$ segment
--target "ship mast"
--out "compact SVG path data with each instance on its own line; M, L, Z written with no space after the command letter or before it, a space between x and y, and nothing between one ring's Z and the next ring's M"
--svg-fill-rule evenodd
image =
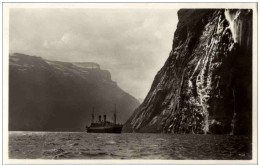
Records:
M116 103L115 105L114 118L114 124L116 124Z
M92 113L92 123L94 123L94 108L93 106Z

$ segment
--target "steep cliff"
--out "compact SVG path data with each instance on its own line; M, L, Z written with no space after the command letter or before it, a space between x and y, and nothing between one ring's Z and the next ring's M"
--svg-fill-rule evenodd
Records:
M9 61L9 130L24 131L84 131L86 124L90 124L91 120L92 107L95 107L95 117L97 121L98 115L107 115L108 120L112 120L114 109L114 104L117 104L117 108L118 122L123 123L130 117L134 109L138 107L139 103L136 99L119 88L116 83L112 81L109 71L101 70L99 65L94 63L71 63L45 60L39 57L30 56L21 54L11 54Z
M173 41L172 50L167 60L164 65L155 77L150 90L144 101L135 111L128 121L124 125L123 131L128 132L160 132L183 133L191 133L206 134L210 133L229 134L247 134L251 133L252 127L252 10L196 9L183 9L178 11L178 16L179 20Z

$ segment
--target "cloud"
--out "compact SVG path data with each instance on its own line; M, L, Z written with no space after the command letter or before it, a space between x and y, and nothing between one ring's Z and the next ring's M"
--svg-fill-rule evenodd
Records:
M77 35L69 33L66 33L62 35L60 39L56 40L44 40L43 44L42 45L44 49L45 47L48 51L50 49L63 51L66 50L80 50L80 49L88 47L89 44L87 39L79 35Z
M154 77L158 70L162 67L170 52L172 44L173 34L176 28L177 22L177 10L167 9L77 9L24 9L12 9L10 13L10 51L23 53L40 56L46 59L62 61L92 61L100 64L102 68L110 71L112 75L112 79L116 81L120 87L137 98L144 98L151 86Z

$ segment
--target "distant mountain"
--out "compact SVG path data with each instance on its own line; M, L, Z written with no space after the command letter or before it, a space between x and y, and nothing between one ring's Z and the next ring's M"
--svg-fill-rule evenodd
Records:
M107 115L108 120L112 120L114 109L114 104L117 104L117 119L119 123L124 123L131 115L134 109L139 106L139 101L118 87L116 83L111 78L110 72L105 70L101 70L99 65L95 63L84 63L80 62L76 63L53 61L46 60L38 57L15 53L10 55L9 64L9 130L24 131L84 131L86 125L91 122L92 107L95 107L95 120L97 120L99 115Z

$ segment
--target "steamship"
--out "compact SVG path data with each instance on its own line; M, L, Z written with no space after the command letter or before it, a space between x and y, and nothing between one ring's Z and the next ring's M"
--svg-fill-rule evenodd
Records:
M86 126L86 131L89 133L121 133L123 125L119 124L116 123L116 104L115 106L114 117L114 121L112 122L106 120L106 115L103 116L103 120L102 122L101 115L99 115L99 120L96 122L94 122L94 109L93 107L92 116L92 121L90 125L91 126Z

